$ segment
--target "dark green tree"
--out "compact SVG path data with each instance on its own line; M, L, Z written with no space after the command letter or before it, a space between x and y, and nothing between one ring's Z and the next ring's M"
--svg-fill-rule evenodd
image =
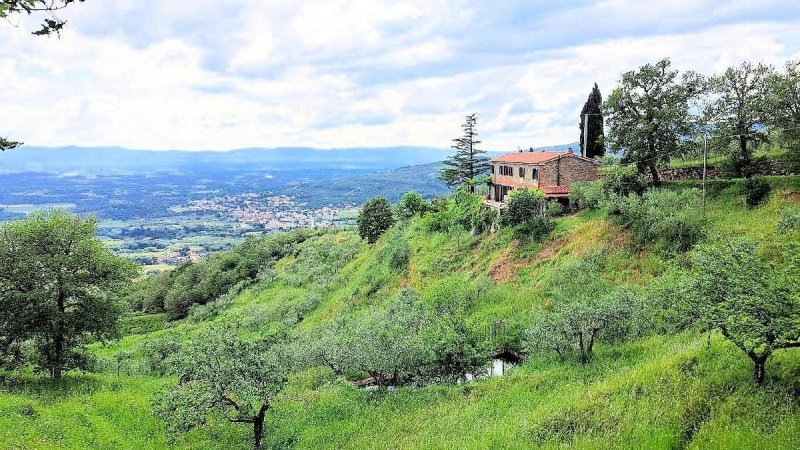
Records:
M695 294L689 297L690 309L698 312L708 330L717 329L753 361L753 376L757 384L763 383L765 376L765 364L775 350L796 347L800 347L800 301L796 279L791 276L791 272L756 256L756 244L747 238L723 241L716 245L705 245L694 252L691 261L691 291Z
M357 223L360 237L367 240L371 244L375 243L382 234L393 225L395 220L393 216L391 205L387 199L383 197L375 197L364 204L357 218Z
M89 339L105 339L115 337L120 310L112 294L129 281L136 273L135 265L109 252L95 235L97 224L93 218L84 219L62 210L31 214L28 219L7 223L0 228L0 333L6 345L31 340L35 343L39 366L48 371L53 378L60 378L63 371L82 363L77 352Z
M786 62L785 71L773 73L768 79L768 88L767 103L769 126L781 131L784 135L795 147L795 153L800 146L800 59Z
M605 154L604 137L604 129L602 111L602 97L596 82L588 98L581 111L580 120L580 144L582 152L586 157L591 158L602 156ZM588 138L585 140L584 131L588 131ZM583 148L586 142L588 148Z
M424 200L418 193L412 191L403 195L403 196L396 206L396 215L399 220L409 220L414 217L422 217L430 208L429 203Z
M664 59L654 64L647 64L634 71L624 73L620 82L608 98L603 109L609 128L607 139L612 149L624 151L623 163L634 163L640 175L649 173L655 186L659 184L658 167L669 163L670 157L681 149L686 137L692 135L696 121L690 114L690 103L704 89L705 83L701 76L693 72L686 72L681 76L678 71L670 69L671 63L669 59Z
M760 64L754 65L749 62L743 62L740 66L728 68L724 73L711 79L710 85L715 97L708 108L707 113L713 125L712 132L715 143L721 147L727 147L732 142L737 143L731 156L738 176L752 177L752 156L754 147L768 140L764 127L769 121L768 80L774 71L771 66Z
M469 186L470 193L474 193L474 183L481 177L488 174L490 168L487 157L481 156L486 152L477 148L481 141L476 139L477 135L477 113L466 116L465 122L462 126L464 133L462 137L454 139L454 143L451 147L456 150L455 154L443 162L444 166L440 173L440 178L450 186Z
M254 341L242 341L233 330L218 327L214 327L197 338L182 355L183 374L179 385L163 391L156 396L153 407L155 414L166 422L173 433L185 432L206 423L209 418L219 413L231 423L245 424L253 426L253 449L261 450L266 414L287 382L292 363L288 359L285 343L278 337L271 337Z

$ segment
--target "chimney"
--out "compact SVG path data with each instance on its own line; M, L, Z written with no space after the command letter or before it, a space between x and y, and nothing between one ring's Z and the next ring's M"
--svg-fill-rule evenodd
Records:
M529 147L529 152L533 152L535 150L531 147Z

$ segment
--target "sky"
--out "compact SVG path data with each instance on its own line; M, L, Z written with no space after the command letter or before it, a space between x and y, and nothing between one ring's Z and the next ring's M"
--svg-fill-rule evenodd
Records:
M220 150L248 147L369 147L407 145L447 147L458 134L465 115L477 112L480 137L486 150L509 150L577 142L579 113L595 81L605 97L623 72L669 56L676 68L711 74L748 59L782 66L787 59L800 58L800 1L727 1L677 0L660 2L621 0L575 2L529 1L396 1L334 0L315 1L175 0L88 0L58 14L69 22L60 39L31 36L42 17L15 17L0 21L0 135L35 145L120 146L139 149Z

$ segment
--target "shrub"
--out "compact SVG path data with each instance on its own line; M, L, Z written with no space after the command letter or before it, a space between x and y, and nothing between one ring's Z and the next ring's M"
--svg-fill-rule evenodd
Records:
M784 210L780 216L776 229L777 233L784 234L800 229L800 208L796 207L791 207Z
M408 264L410 256L410 249L408 243L405 238L401 233L395 233L391 238L387 244L382 250L382 258L386 260L390 268L394 270L404 270Z
M573 210L592 209L597 208L601 203L604 197L604 190L603 181L599 180L595 181L581 181L571 184L570 189L570 205Z
M700 199L699 193L696 189L677 191L662 189L653 189L646 192L641 199L632 194L622 198L616 197L613 202L622 224L634 231L636 243L641 247L650 243L659 243L665 250L682 252L691 248L704 233L705 221L701 214Z
M403 196L396 206L396 216L398 220L409 220L415 217L421 217L429 210L430 206L418 193L412 191L403 195Z
M602 182L604 193L607 195L612 194L620 196L625 196L632 194L639 196L643 195L648 185L647 181L640 175L636 173L629 173L622 170L616 170L609 174Z
M520 225L531 221L538 217L542 217L546 216L546 204L542 192L538 190L524 189L515 189L509 193L509 201L507 207L502 214L502 224L511 226Z
M771 190L771 187L767 181L761 176L754 176L754 177L747 179L744 184L745 198L745 202L748 206L753 207L757 206L763 202L769 194Z
M477 233L491 232L498 224L500 220L500 215L498 209L483 203L479 208L476 218L474 230Z
M362 239L366 239L370 244L374 244L383 233L394 224L394 219L391 206L387 199L383 197L375 197L364 204L358 216L357 222L359 233Z
M428 230L435 232L445 232L450 231L456 228L461 228L468 231L475 231L478 223L480 219L479 214L483 204L482 197L468 193L464 188L458 188L449 201L443 201L435 198L431 209L433 212L425 216L424 223Z

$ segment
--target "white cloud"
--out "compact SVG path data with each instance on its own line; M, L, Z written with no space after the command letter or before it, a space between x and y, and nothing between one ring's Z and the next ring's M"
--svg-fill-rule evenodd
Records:
M309 146L330 147L400 145L448 146L465 114L478 111L485 148L506 149L577 141L577 115L594 81L607 95L622 72L670 55L676 67L709 73L750 58L780 65L787 58L800 55L800 17L789 14L780 19L746 22L736 14L747 16L743 1L720 8L711 3L677 2L645 8L634 2L616 0L549 13L543 9L525 25L514 11L491 14L485 8L431 0L400 5L370 1L279 3L269 9L247 8L247 3L194 2L185 15L183 2L157 2L151 15L140 3L99 0L75 6L69 28L60 40L36 38L28 34L33 25L24 18L17 29L0 25L0 90L1 134L39 145L118 145L137 148L222 149L255 146ZM565 33L581 17L605 13L604 27L620 26L599 36L585 31ZM93 21L138 17L111 33ZM724 22L686 28L678 18L700 24L702 11ZM564 35L561 46L543 38ZM624 24L636 16L636 28Z

